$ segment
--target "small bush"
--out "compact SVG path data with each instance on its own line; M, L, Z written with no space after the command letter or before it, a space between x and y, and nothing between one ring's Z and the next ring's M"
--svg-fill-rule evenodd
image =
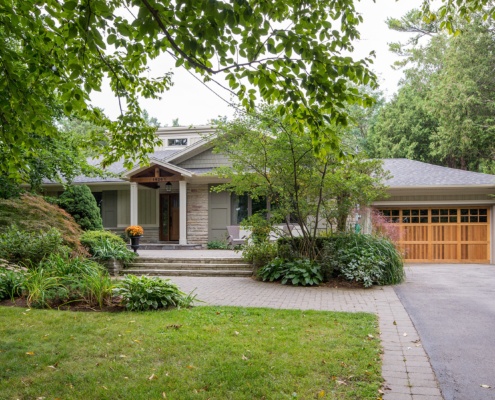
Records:
M94 245L100 243L103 238L117 245L122 244L126 245L126 243L122 236L120 236L109 231L99 230L92 230L83 232L80 238L81 243L86 247L91 255L94 253L92 252Z
M347 279L353 281L362 282L365 287L369 287L374 283L381 285L397 284L403 281L404 277L404 273L402 256L391 241L384 237L370 235L349 233L345 234L334 235L329 242L324 245L324 250L322 256L322 262L324 266L324 270L339 273Z
M15 297L20 296L22 292L27 270L24 268L9 264L3 260L0 260L0 300L4 299L9 298L13 300Z
M50 204L41 196L27 195L23 195L19 198L14 198L6 200L0 198L0 231L6 230L9 226L14 225L18 226L20 230L32 233L46 232L51 228L55 228L61 233L64 245L69 246L73 254L78 255L87 255L87 252L81 244L79 240L81 233L81 229L70 214L56 205Z
M189 307L196 298L191 294L187 295L181 291L177 286L169 280L165 280L158 278L152 278L144 276L138 277L131 275L127 275L118 284L114 289L115 294L122 297L122 302L129 311L140 311L172 307Z
M107 231L85 231L81 237L81 243L88 248L89 253L98 261L105 261L113 259L126 263L135 259L136 254L129 250L125 242L122 237Z
M20 264L29 267L36 267L40 261L51 254L67 252L69 250L63 244L63 239L58 229L52 228L45 232L41 231L37 233L24 231L20 229L15 225L11 225L6 231L0 234L0 257L10 262Z
M219 249L223 250L228 249L228 243L224 241L218 240L212 240L207 243L207 249Z
M95 243L92 250L93 258L99 261L105 261L114 259L125 263L133 261L137 256L134 252L130 251L125 244L113 241L107 239L103 239L99 242Z
M40 263L39 267L33 270L28 274L25 289L29 305L38 308L43 308L64 305L75 301L85 303L89 306L93 307L97 306L101 307L111 300L113 287L107 271L96 262L82 258L71 258L66 254L52 254Z
M262 241L258 242L252 242L242 246L242 258L247 262L253 265L256 269L263 266L267 264L277 257L278 248L277 247L277 242Z
M323 280L320 267L317 263L313 262L308 259L300 259L289 261L280 258L276 258L269 263L258 270L258 276L264 281L271 280L269 281L280 280L282 284L288 284L306 286L316 285L320 284Z
M47 271L42 268L36 268L30 272L25 281L24 286L27 293L27 303L29 307L40 308L50 308L52 303L59 302L66 298L68 293L67 289L60 284L60 278L52 276Z
M59 198L58 202L59 206L65 210L74 217L75 221L80 225L83 230L97 230L103 228L102 220L98 206L94 197L89 188L85 185L79 185L77 186L69 186Z

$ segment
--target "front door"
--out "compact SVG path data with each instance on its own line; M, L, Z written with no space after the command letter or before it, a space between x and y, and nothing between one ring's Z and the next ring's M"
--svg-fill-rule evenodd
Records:
M160 194L160 234L159 236L161 241L179 241L179 194Z

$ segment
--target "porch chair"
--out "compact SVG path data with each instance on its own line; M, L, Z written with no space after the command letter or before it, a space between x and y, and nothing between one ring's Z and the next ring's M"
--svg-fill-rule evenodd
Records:
M247 239L245 236L241 238L240 237L240 226L226 226L229 235L227 239L228 241L229 246L234 247L238 245L240 245L245 244Z

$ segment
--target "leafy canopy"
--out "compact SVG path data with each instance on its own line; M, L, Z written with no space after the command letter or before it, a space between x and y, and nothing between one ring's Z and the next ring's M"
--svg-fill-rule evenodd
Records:
M309 251L314 248L314 241L322 227L333 228L342 231L347 229L348 217L357 204L368 205L377 198L385 195L384 180L386 175L381 167L381 160L367 160L362 153L353 156L337 157L334 153L323 156L314 153L308 133L300 134L291 130L291 125L284 119L276 119L276 109L272 107L264 107L263 112L240 117L233 121L222 126L218 138L214 140L215 152L227 155L233 166L215 168L214 174L228 179L230 182L214 187L215 191L227 190L240 194L248 193L254 200L265 196L272 205L270 211L272 223L286 222L289 215L299 226Z
M287 116L292 130L302 132L307 127L316 146L322 149L336 147L333 125L346 124L347 116L343 106L347 103L372 104L372 98L362 95L348 83L374 83L375 77L368 69L369 59L354 61L340 52L352 50L352 40L359 38L357 26L363 18L355 11L353 0L265 0L261 1L181 0L66 0L0 0L0 108L1 150L9 149L9 158L0 164L0 172L15 176L25 157L36 153L47 138L56 138L61 135L54 121L64 115L86 120L106 129L109 140L101 150L106 165L124 157L127 168L137 159L143 160L156 144L155 129L143 116L138 98L156 98L172 84L170 72L152 78L148 71L149 61L165 53L173 57L177 67L182 66L209 81L219 75L227 81L221 84L247 108L253 108L257 100L281 104L276 112ZM100 111L90 105L91 92L100 91L106 78L121 107L121 115L113 122Z
M404 68L404 76L397 94L380 111L368 134L367 147L371 157L404 157L451 167L483 172L495 172L493 137L495 133L495 102L493 95L495 88L495 76L492 71L495 60L495 37L493 33L493 21L484 22L480 15L473 14L470 24L459 18L456 23L462 30L462 34L453 36L444 31L429 31L432 37L425 45L412 40L405 47L400 44L392 44L391 49L404 56L402 61L395 65ZM401 20L389 21L389 26L396 31L417 32L422 23L420 12L411 11Z

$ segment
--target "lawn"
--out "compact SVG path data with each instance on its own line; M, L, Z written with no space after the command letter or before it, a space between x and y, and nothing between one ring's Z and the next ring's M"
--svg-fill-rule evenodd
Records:
M381 365L376 316L368 314L224 307L208 307L156 312L131 313L77 312L0 307L0 399L7 399L156 399L221 399L376 399L381 385Z

